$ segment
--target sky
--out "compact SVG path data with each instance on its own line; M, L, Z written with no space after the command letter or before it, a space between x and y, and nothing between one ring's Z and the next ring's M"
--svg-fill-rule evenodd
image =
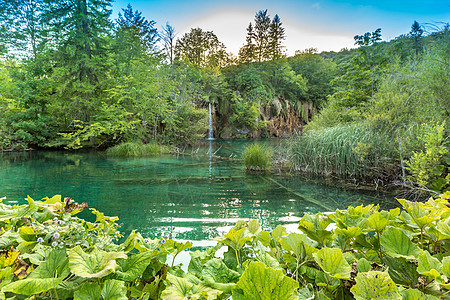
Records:
M246 29L251 21L254 25L254 17L257 11L268 9L271 20L277 13L281 20L285 29L286 38L283 44L288 55L293 55L296 50L304 50L308 48L316 48L320 51L338 51L344 48L354 48L354 36L374 31L378 28L382 28L382 39L388 41L398 36L409 32L412 24L415 20L422 25L433 24L440 26L450 22L450 0L424 0L420 1L388 0L368 1L338 0L334 1L326 0L287 0L257 1L235 0L221 1L211 0L207 1L193 0L146 0L114 0L112 19L117 18L118 12L130 3L134 10L139 10L146 19L156 21L156 26L160 31L167 22L174 27L177 34L177 38L181 37L191 29L199 27L205 30L214 32L220 41L224 43L228 51L237 55L240 47L245 43Z

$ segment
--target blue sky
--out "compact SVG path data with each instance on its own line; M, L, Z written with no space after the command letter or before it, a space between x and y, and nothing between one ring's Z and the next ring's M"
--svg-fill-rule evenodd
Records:
M246 27L252 22L257 11L267 9L271 17L278 13L286 30L286 39L284 44L288 54L292 55L295 51L313 47L317 48L321 51L333 50L338 51L343 48L354 47L353 36L377 29L382 28L382 40L389 40L410 31L411 24L416 20L421 24L443 22L450 23L450 0L397 1L393 0L363 1L344 0L330 1L311 0L241 1L234 0L222 1L211 0L207 1L174 0L170 1L154 0L149 1L139 0L116 0L113 4L113 18L116 18L119 11L130 3L134 10L139 10L147 19L156 21L158 30L168 22L174 27L179 37L193 28L199 27L205 30L212 30L227 47L228 51L236 54L245 41Z

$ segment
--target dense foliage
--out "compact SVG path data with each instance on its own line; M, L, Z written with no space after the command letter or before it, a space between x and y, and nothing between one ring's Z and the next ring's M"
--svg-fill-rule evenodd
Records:
M349 60L339 63L339 75L332 80L337 90L330 96L320 112L306 127L307 133L302 137L293 141L290 153L294 168L327 175L334 174L369 179L376 183L390 182L397 180L407 184L440 192L449 188L450 179L448 168L450 159L448 138L449 134L450 64L450 31L448 26L426 37L422 37L418 25L414 23L410 34L387 43L379 43L381 30L355 37L355 41L360 46Z
M74 216L88 206L75 203L72 199L56 196L36 201L28 197L28 204L12 206L0 203L0 221L2 230L0 236L0 298L24 299L32 295L37 299L226 299L232 295L233 299L339 299L437 299L447 294L450 288L450 251L450 211L449 204L450 194L446 193L437 199L422 203L399 200L402 207L381 212L375 205L352 207L329 214L304 215L299 222L299 232L289 232L281 225L270 231L263 230L257 220L240 221L226 234L217 238L217 246L201 251L190 252L190 261L186 273L178 265L174 265L175 257L182 251L193 247L191 242L182 243L169 239L148 239L133 231L119 243L121 236L116 217L108 217L94 209L90 209L95 216L95 222L89 222ZM215 253L224 246L226 250L221 257Z
M256 12L254 24L255 31L248 32L246 51L238 58L232 56L213 32L195 28L177 39L175 29L167 23L159 32L154 21L146 19L130 5L122 10L116 20L111 20L110 0L84 1L32 1L14 0L0 2L0 150L16 150L28 148L81 148L86 147L107 148L123 142L179 144L193 144L206 133L207 107L213 103L215 135L219 137L271 135L287 135L300 130L302 117L293 120L293 116L309 116L330 90L330 80L334 64L316 54L309 54L305 61L295 58L293 63L285 59L282 44L285 37L283 25L278 14L271 20L267 10ZM270 119L278 123L269 125ZM308 75L312 69L315 75ZM284 125L290 119L291 125Z

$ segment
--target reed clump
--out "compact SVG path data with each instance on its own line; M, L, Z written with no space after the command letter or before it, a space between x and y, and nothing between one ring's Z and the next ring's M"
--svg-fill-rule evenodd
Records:
M138 142L125 142L107 149L106 154L111 156L134 157L151 156L158 155L165 152L168 152L167 146L160 145L156 143L151 143L145 144Z
M380 132L376 132L367 125L360 123L354 123L350 124L342 124L332 127L309 131L303 135L292 139L289 147L290 159L293 169L320 175L326 175L335 174L340 176L361 177L370 177L384 172L392 166L392 162L398 157L395 147L390 136L386 133Z
M244 168L249 171L263 172L267 172L271 170L272 156L272 152L270 148L263 147L262 145L257 144L253 144L248 146L244 149L243 157L244 161Z

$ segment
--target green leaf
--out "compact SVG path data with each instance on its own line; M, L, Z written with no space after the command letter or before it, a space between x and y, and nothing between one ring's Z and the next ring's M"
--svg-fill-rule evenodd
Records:
M367 222L366 224L375 231L378 232L382 232L385 228L390 222L386 216L379 212L375 212L368 217Z
M248 226L247 228L249 232L253 235L257 235L261 230L261 226L257 220L253 220L253 219L249 221L248 222Z
M80 288L74 292L74 300L84 300L101 299L101 287L96 283L88 283L90 282L86 283Z
M65 279L61 277L59 278L54 278L34 279L28 278L16 281L9 284L3 287L1 291L5 293L8 292L12 292L16 294L30 295L39 294L47 291L56 287L60 283Z
M431 256L428 251L424 250L423 253L418 256L418 267L417 269L418 273L427 276L431 277L435 279L439 277L440 277L440 272L442 272L442 266L441 262L437 259Z
M13 282L2 288L2 292L13 292L17 294L32 295L41 293L49 290L55 288L63 281L63 279L69 275L69 271L67 268L68 260L65 251L57 249L59 250L54 250L49 254L44 262L43 262L25 279Z
M338 228L334 231L338 234L342 234L346 239L356 238L355 237L363 233L360 227L358 226L354 226L352 227L342 228Z
M261 262L250 262L247 268L242 275L240 279L232 291L232 296L234 300L251 299L278 299L291 300L298 299L296 291L299 286L298 282L287 276L281 271L268 268Z
M86 278L100 278L112 273L114 273L117 267L116 258L122 258L126 259L127 255L123 252L106 252L101 250L95 249L89 254L85 253L80 246L76 246L76 247L68 251L69 261L69 266L72 273L78 276Z
M278 260L273 257L268 253L264 253L263 255L257 257L256 260L263 263L268 267L272 268L276 270L283 270Z
M388 272L392 280L397 284L408 286L417 286L419 282L418 281L420 275L417 271L417 268L415 263L408 261L404 258L396 258L385 256L382 260L388 267Z
M105 281L102 288L101 293L102 298L106 300L125 300L129 299L126 296L127 290L125 286L125 282L123 281L116 280L112 279Z
M386 252L393 257L403 257L409 259L414 259L420 254L420 250L418 246L411 241L402 230L394 227L388 227L381 236L381 244Z
M435 296L422 293L420 290L414 289L407 289L403 291L402 292L402 300L438 300L441 298L435 297Z
M303 237L306 236L301 234L295 233L290 233L290 234L281 238L280 243L281 245L284 250L293 252L297 257L300 257L302 253L303 247Z
M244 246L246 242L252 241L251 240L251 238L246 230L246 228L242 228L242 229L236 231L236 230L231 229L228 233L224 235L224 237L219 240L222 243L236 250L238 250Z
M286 228L281 225L279 225L274 229L273 229L271 233L272 237L275 241L279 241L283 236L287 234L286 232Z
M239 279L241 274L228 268L221 259L215 258L206 262L206 263L202 272L203 280L204 278L205 283L213 288L229 293L231 293L231 290Z
M218 290L212 289L202 284L195 285L184 278L178 277L168 273L167 275L167 279L170 283L167 288L163 291L161 295L161 299L174 300L186 300L205 299L217 299L222 292Z
M322 248L317 252L313 255L316 262L317 262L324 272L328 274L337 279L350 279L350 273L352 269L345 259L340 249L336 248Z
M44 278L53 278L60 277L63 279L68 276L70 272L68 268L68 259L65 250L59 249L55 249L46 257L45 261L40 264L28 277L29 278L41 279Z
M443 258L442 263L442 271L444 275L448 278L450 278L450 256L447 256Z
M395 284L386 272L370 271L366 273L359 273L355 279L356 283L350 290L353 294L356 300L376 299L379 300L400 300L403 298L399 293Z
M191 248L193 244L189 241L185 243L178 242L171 239L170 239L166 241L164 245L164 249L173 256L179 255L178 254L182 251Z
M327 230L327 226L331 223L331 219L321 214L317 214L313 215L305 214L299 222L299 229L306 234L310 238L316 241L323 246L326 240L330 238L333 234L333 231Z
M154 255L153 251L148 251L143 253L137 254L132 254L125 260L119 260L120 270L117 270L115 275L117 279L125 281L132 281L138 278L144 272L147 267L151 262Z
M371 267L371 266L370 262L366 259L364 258L362 258L358 260L357 264L357 268L358 272L366 272L370 271Z

